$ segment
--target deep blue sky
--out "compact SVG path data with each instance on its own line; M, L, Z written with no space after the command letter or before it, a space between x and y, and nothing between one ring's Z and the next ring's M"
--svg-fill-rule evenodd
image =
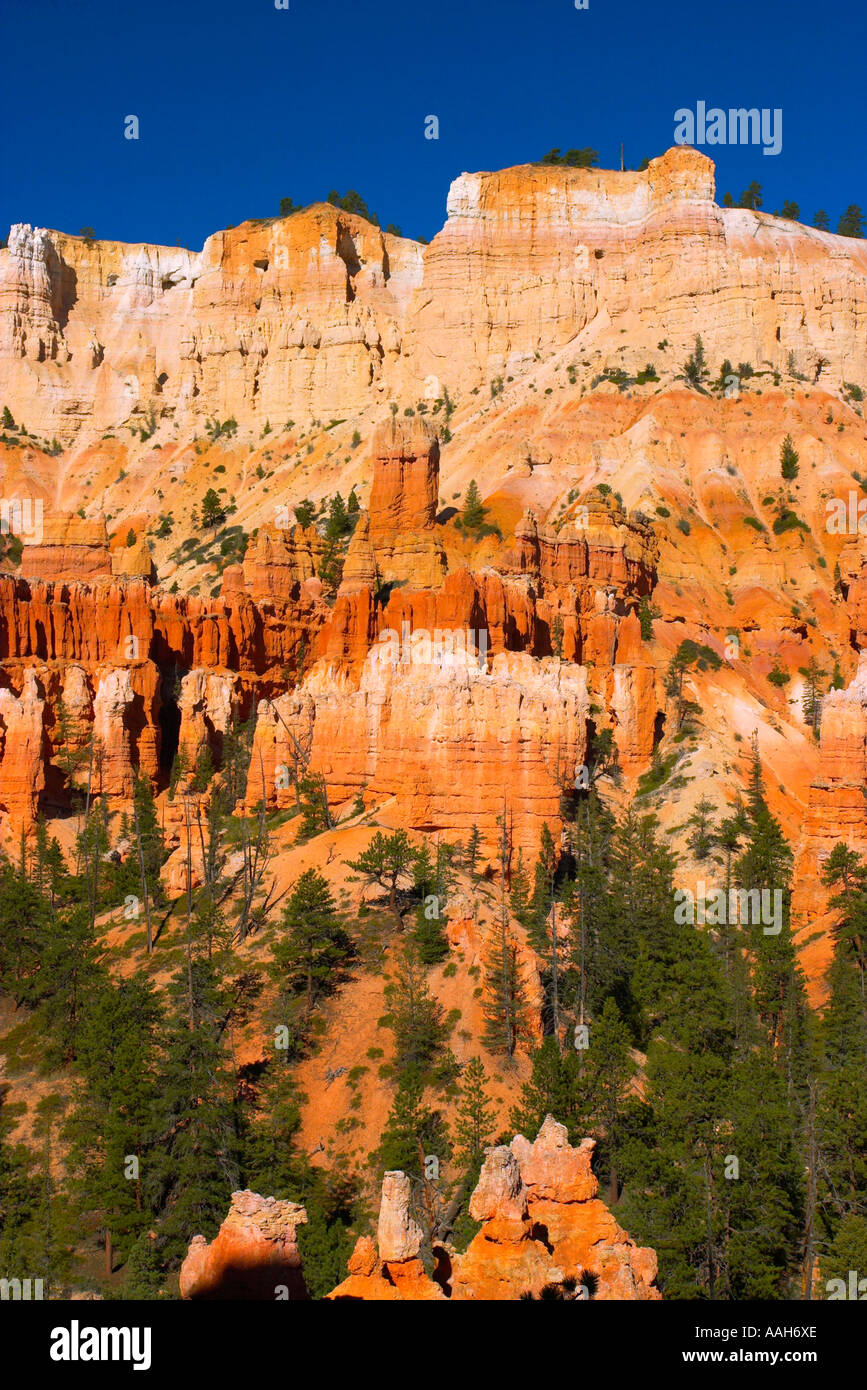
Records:
M707 105L783 108L783 151L778 157L763 157L760 147L707 148L718 164L718 198L757 179L764 185L764 210L773 212L787 197L799 202L804 222L823 206L833 220L852 201L867 209L865 54L867 50L867 9L862 0L831 4L805 0L729 0L689 5L643 0L590 0L589 11L576 11L571 0L289 0L289 10L275 10L273 0L39 0L3 0L0 22L3 79L0 85L0 236L17 220L74 232L89 224L104 238L200 246L210 231L277 211L281 195L303 204L353 186L384 223L395 222L409 235L433 235L444 222L447 185L462 170L493 169L536 159L553 146L594 146L604 167L618 167L622 139L628 168L672 145L675 109ZM130 113L140 117L140 141L123 139L123 118ZM439 142L422 138L427 114L441 118Z

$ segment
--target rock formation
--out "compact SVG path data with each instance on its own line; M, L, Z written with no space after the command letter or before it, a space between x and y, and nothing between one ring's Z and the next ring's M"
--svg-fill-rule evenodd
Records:
M180 1271L180 1296L187 1300L306 1300L309 1296L304 1282L297 1242L297 1227L307 1222L305 1207L290 1202L261 1197L249 1190L232 1193L230 1210L215 1239L209 1244L202 1235L194 1236Z
M595 1141L586 1138L577 1149L569 1145L566 1129L548 1115L534 1144L518 1134L509 1145L488 1149L480 1177L469 1204L469 1213L482 1227L461 1255L448 1242L428 1241L411 1207L412 1183L402 1172L386 1173L383 1183L377 1238L359 1237L348 1265L349 1276L328 1297L334 1300L393 1301L397 1300L512 1301L543 1296L590 1300L657 1301L661 1296L655 1285L657 1262L654 1250L637 1247L597 1196L598 1184L590 1166ZM426 1272L424 1258L430 1263L432 1274Z
M662 1297L654 1285L658 1266L654 1250L637 1247L596 1195L599 1186L590 1166L595 1140L585 1139L577 1149L569 1145L566 1129L548 1115L534 1144L518 1134L508 1147L489 1148L479 1181L470 1203L470 1215L483 1225L464 1255L454 1255L450 1295L455 1299L509 1299L540 1295L546 1290L596 1300L652 1300Z
M792 347L812 373L820 359L850 380L865 379L862 322L867 282L867 252L862 244L756 212L715 206L713 163L694 148L675 147L637 173L536 166L461 175L450 188L446 225L428 248L383 232L361 218L321 203L282 219L242 224L209 237L201 251L92 241L18 223L0 254L0 358L12 413L42 435L98 437L131 417L142 424L166 411L191 436L196 419L254 416L257 423L319 414L326 419L404 398L480 387L499 374L516 374L538 353L598 334L602 323L619 346L621 326L629 325L629 356L642 366L662 333L684 345L701 325L714 361L738 342L745 360L781 362Z

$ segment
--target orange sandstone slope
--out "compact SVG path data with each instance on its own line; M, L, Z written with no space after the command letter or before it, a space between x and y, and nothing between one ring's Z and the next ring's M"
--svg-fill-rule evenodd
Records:
M829 946L816 870L838 834L863 847L867 685L854 675L867 630L861 534L827 528L829 500L862 497L867 438L859 391L867 386L867 245L762 214L716 207L712 163L695 150L676 148L638 174L535 166L458 177L449 194L447 224L427 248L325 205L215 233L200 251L103 243L17 225L0 255L0 340L5 404L16 422L0 439L3 499L20 503L21 558L7 546L0 583L0 815L7 835L66 808L69 793L60 750L97 729L106 750L100 788L122 810L138 769L163 787L179 748L191 759L206 741L216 757L233 716L258 712L249 801L286 802L285 767L299 747L340 807L362 793L381 822L464 837L478 823L489 855L504 800L513 818L516 845L532 853L594 735L611 727L629 787L658 751L674 760L670 781L648 799L683 849L683 824L702 795L723 811L742 782L748 740L757 732L772 802L798 852L796 909L805 958L818 999ZM324 541L315 527L290 526L293 506L354 488L363 508L334 603L320 581ZM692 734L678 741L663 672L684 638L711 646L723 665L689 673L686 694L703 710ZM803 722L801 669L812 659L852 684L827 700L820 744ZM453 510L474 478L499 532L474 539L455 525ZM210 546L198 512L212 487L230 516ZM699 334L710 369L696 391L684 377ZM797 478L781 479L779 450L789 435L800 458ZM652 640L642 640L636 613L645 598L655 614ZM791 677L782 687L767 680L776 667Z

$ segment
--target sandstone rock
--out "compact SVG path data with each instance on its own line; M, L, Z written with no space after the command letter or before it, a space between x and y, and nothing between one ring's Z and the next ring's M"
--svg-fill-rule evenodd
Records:
M104 518L91 521L67 515L44 517L42 525L42 539L24 545L21 562L21 574L28 579L89 579L112 573L112 560Z
M0 689L0 807L14 825L30 827L36 819L40 795L45 783L43 718L44 702L40 695L35 672L29 668L24 674L20 696L10 689Z
M441 545L434 534L439 482L439 444L430 426L421 418L402 419L392 415L376 429L371 447L374 463L374 475L370 502L369 539L375 555L377 571L387 582L411 581L415 587L429 587L441 584L447 566Z
M429 1278L419 1254L425 1235L410 1211L412 1190L411 1179L400 1171L391 1171L384 1174L376 1243L369 1237L360 1237L348 1263L349 1277L327 1296L330 1300L399 1301L419 1301L442 1300L445 1295L440 1285Z
M469 1214L483 1226L462 1256L446 1245L434 1242L435 1276L429 1279L418 1256L423 1234L409 1214L410 1181L403 1173L386 1173L379 1227L379 1250L369 1237L359 1239L349 1262L349 1276L328 1297L335 1299L377 1300L450 1298L454 1301L513 1301L553 1291L563 1298L657 1300L655 1251L637 1247L595 1195L597 1184L589 1166L595 1141L585 1139L577 1149L570 1146L565 1128L548 1116L534 1143L516 1135L510 1146L488 1148L477 1186L469 1202Z
M488 1149L479 1182L470 1204L470 1214L483 1225L464 1254L454 1256L451 1298L511 1300L529 1296L538 1297L544 1289L563 1289L562 1297L575 1296L568 1290L583 1286L583 1298L657 1300L655 1251L637 1248L596 1195L598 1185L590 1165L595 1141L586 1138L577 1149L569 1145L567 1130L548 1115L534 1143L516 1135L509 1147Z
M303 1277L297 1243L297 1228L308 1221L304 1207L291 1202L262 1197L249 1191L233 1193L229 1212L213 1242L207 1243L202 1235L194 1236L180 1271L180 1293L184 1300L271 1300L278 1299L304 1300L309 1297Z
M384 1176L377 1234L377 1241L381 1260L386 1262L410 1260L418 1256L424 1233L410 1214L411 1184L409 1177L399 1171L391 1171Z

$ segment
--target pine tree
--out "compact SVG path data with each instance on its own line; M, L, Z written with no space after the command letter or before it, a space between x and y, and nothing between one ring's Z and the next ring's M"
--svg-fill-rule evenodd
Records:
M867 1048L867 994L865 990L865 949L867 921L867 866L860 857L838 843L826 862L822 880L835 891L828 906L834 914L834 953L827 977L829 997L821 1024L822 1062L818 1078L815 1125L815 1167L819 1173L816 1195L815 1245L823 1278L847 1277L848 1269L862 1267L850 1261L867 1243L867 1098L863 1082Z
M163 1059L158 1070L151 1180L159 1191L168 1256L183 1255L193 1234L201 1233L212 1240L226 1214L232 1191L237 1190L240 1175L239 1146L234 1101L234 1078L223 1055L222 1040L229 1007L211 963L199 959L177 973L170 987L170 1011L162 1042Z
M484 522L486 510L482 503L477 485L474 479L469 483L464 499L461 520L465 529L472 531L480 529Z
M645 1101L633 1117L630 1134L620 1156L626 1180L624 1224L644 1240L654 1239L663 1256L660 1282L667 1297L717 1297L724 1215L720 1201L724 1136L719 1130L734 1047L725 988L709 942L690 923L669 925L673 948L669 961L659 963L657 1022L647 1055Z
M449 1152L449 1140L447 1127L441 1113L428 1106L424 1100L424 1078L418 1066L408 1066L401 1073L397 1083L394 1100L374 1158L375 1167L378 1172L399 1170L420 1181L423 1175L421 1158L431 1155L445 1162Z
M530 933L531 941L537 951L544 953L548 946L549 939L547 927L547 920L550 913L554 895L554 880L556 871L557 855L552 835L546 822L541 826L539 853L534 870L534 886L531 904L532 914Z
M433 901L420 903L416 909L413 937L420 961L427 966L439 963L446 959L449 953L449 942L445 930L445 924L440 914L438 898L432 895Z
M12 998L17 1008L24 1004L36 1004L46 986L45 952L50 932L50 915L46 901L36 886L7 862L0 864L0 989Z
M799 474L799 455L795 449L791 436L787 435L781 447L780 454L780 461L781 475L785 481L793 481Z
M26 1277L32 1256L35 1235L34 1226L39 1203L39 1192L33 1153L21 1143L13 1143L10 1136L23 1105L13 1107L8 1100L8 1086L0 1084L0 1265L6 1278Z
M648 597L646 595L641 598L638 612L640 627L642 641L648 642L653 639L653 611Z
M624 1091L635 1069L631 1058L629 1029L622 1020L614 998L609 996L605 1001L597 1018L591 1021L587 1032L588 1048L578 1052L579 1074L576 1086L576 1106L582 1118L585 1131L597 1139L597 1166L608 1178L610 1203L616 1202L619 1194L618 1175L618 1157L623 1141Z
M163 1252L164 1242L158 1235L144 1230L131 1247L124 1269L124 1283L122 1289L112 1296L127 1301L157 1301L163 1297L168 1297L165 1287L167 1276Z
M345 930L326 879L314 868L304 871L294 886L285 908L282 925L284 934L274 948L274 969L289 994L305 992L307 1012L312 1011L322 994L333 988L340 976L340 972L354 956L354 947Z
M301 1124L301 1097L285 1053L276 1053L270 1057L242 1126L239 1161L245 1186L257 1192L265 1192L283 1200L292 1199L306 1179L305 1163L295 1148Z
M319 1170L311 1171L305 1181L304 1189L298 1193L298 1200L303 1200L307 1213L307 1223L298 1229L298 1242L306 1287L314 1299L321 1299L343 1280L353 1247L349 1228L354 1223L357 1188L355 1178L340 1171L324 1174Z
M696 859L700 862L707 860L717 841L712 819L715 808L713 802L703 797L698 802L692 815L686 823L693 828L687 840L690 849Z
M790 925L792 852L777 821L767 806L757 742L754 738L749 792L746 805L746 847L734 866L734 877L738 888L753 894L750 924L741 923L741 937L751 956L753 968L753 989L756 1010L774 1054L791 1084L802 1079L801 1044L806 1005L803 979L797 961ZM779 906L779 921L757 921L756 903L762 907L771 905L775 918Z
M479 1057L472 1057L465 1066L460 1079L454 1131L454 1160L464 1170L475 1170L482 1162L485 1148L491 1141L492 1128L494 1121L494 1110L485 1088L486 1080L484 1067Z
M215 529L225 518L225 509L217 493L213 488L209 488L206 492L201 504L201 523L202 528Z
M466 862L472 880L475 884L477 877L477 866L481 845L481 834L478 825L474 823L466 846Z
M387 836L380 831L376 832L365 851L355 861L348 861L348 867L362 876L366 885L377 884L387 891L389 908L400 927L402 923L397 906L397 890L400 879L410 871L415 854L406 830L399 830Z
M828 673L819 667L815 657L811 656L808 666L799 669L805 680L805 687L802 699L802 709L805 722L812 728L814 737L818 739L821 721L822 705L823 696L821 686Z
M113 1248L124 1259L153 1216L150 1203L154 1193L146 1179L153 1112L157 1099L155 1085L157 1034L161 1010L152 984L134 979L104 986L90 1003L80 1034L78 1064L87 1081L87 1090L71 1128L80 1160L79 1170L86 1210L100 1211L104 1221L107 1273L111 1265Z
M443 1049L447 1035L441 1007L429 992L425 971L413 946L408 946L398 954L394 976L385 990L389 1011L386 1017L395 1037L395 1065L400 1072L414 1066L422 1075Z
M600 1005L604 997L609 960L606 927L609 917L610 845L615 821L599 798L595 785L591 783L588 793L578 798L571 834L571 845L575 875L564 891L563 911L570 926L571 954L570 971L575 1017L583 1025L598 996Z
M484 1020L483 1041L493 1051L504 1052L510 1057L514 1055L518 1042L526 1035L528 1015L525 984L518 956L517 945L509 929L506 913L501 911L499 924L495 927L484 958Z
M838 223L837 234L857 238L863 238L865 230L865 219L862 209L857 205L852 204L848 206L846 210L841 216Z
M338 491L331 500L329 507L329 513L325 531L326 539L339 541L348 536L352 529L349 519L347 507L341 495Z
M47 1052L52 1059L65 1063L74 1062L77 1056L81 1032L89 1005L103 984L105 976L101 950L97 945L90 914L86 905L80 904L61 913L57 928L48 935L44 946L40 973L38 1017L46 1032Z
M525 929L529 929L534 921L534 913L531 897L529 878L524 867L522 851L519 850L517 865L511 879L510 904L512 914Z
M577 1103L578 1077L578 1058L574 1051L561 1052L554 1038L548 1035L532 1055L530 1078L522 1087L518 1104L511 1110L510 1124L513 1129L533 1141L548 1114L567 1127L572 1141L576 1138L581 1121Z

